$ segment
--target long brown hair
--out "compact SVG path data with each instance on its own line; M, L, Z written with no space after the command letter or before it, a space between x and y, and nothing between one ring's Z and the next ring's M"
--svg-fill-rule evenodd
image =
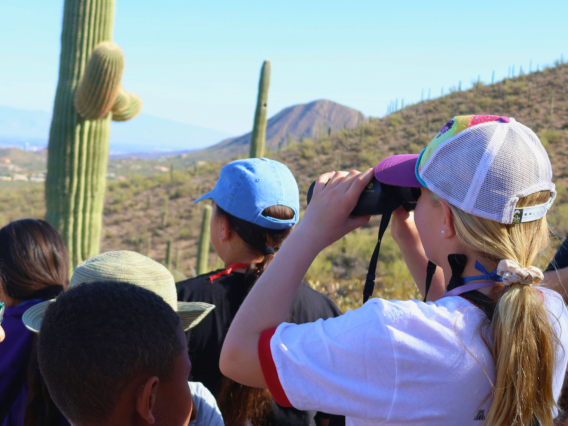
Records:
M273 401L269 391L265 389L258 389L242 385L228 378L223 375L218 401L226 426L244 426L249 419L254 425L263 424L271 411ZM277 252L292 229L276 230L261 227L233 216L216 206L217 214L227 218L229 225L246 244L250 250L261 255L266 248L270 248ZM245 281L248 286L249 291L272 260L275 254L265 254L261 262L249 266L245 274ZM262 214L268 217L285 220L291 219L295 216L293 210L285 206L274 205L265 209Z
M12 222L0 229L0 284L4 293L15 300L50 299L68 287L68 253L63 241L55 229L44 220L24 219ZM28 391L24 421L25 426L51 425L60 423L62 416L52 400L38 368L37 357L37 336L35 336L30 354L21 354L29 357L27 372Z
M544 426L553 426L553 408L557 406L552 390L556 351L560 342L549 320L543 296L531 285L513 284L506 286L495 286L496 306L489 325L494 340L488 346L492 353L496 376L492 391L493 400L485 424L493 426L528 426L536 419ZM456 233L464 245L480 255L495 261L506 259L514 260L523 268L530 267L536 256L548 245L549 237L546 217L527 223L508 225L470 215L450 205L454 219ZM549 191L543 191L520 199L515 207L521 208L546 203L550 197ZM439 196L429 193L435 202L439 202Z
M44 220L24 219L12 222L0 229L0 284L5 294L16 300L26 300L30 298L52 298L50 293L44 297L37 293L51 286L67 287L68 283L68 253L63 241L55 229Z

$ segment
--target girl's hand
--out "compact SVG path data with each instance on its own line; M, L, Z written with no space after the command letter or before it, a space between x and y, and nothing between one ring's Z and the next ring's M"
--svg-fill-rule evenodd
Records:
M396 243L402 248L407 245L412 244L412 245L421 244L420 239L414 220L414 212L408 212L402 207L400 207L393 212L391 220L391 234Z
M366 185L372 180L373 174L372 168L362 173L354 170L350 172L332 172L321 175L316 181L311 201L295 233L303 233L306 238L306 243L310 244L315 250L320 251L351 231L365 224L370 220L370 216L350 216L350 215Z

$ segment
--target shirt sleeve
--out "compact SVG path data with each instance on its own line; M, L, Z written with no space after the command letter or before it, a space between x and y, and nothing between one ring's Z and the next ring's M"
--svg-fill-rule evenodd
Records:
M396 381L396 364L390 334L381 316L377 314L374 304L370 303L354 311L349 311L344 316L299 325L286 323L282 324L275 330L264 331L259 341L259 357L265 379L276 401L281 405L292 406L300 410L313 410L362 418L387 419L392 405Z
M200 382L188 382L197 413L197 419L188 424L192 426L224 426L224 422L216 401L210 391Z

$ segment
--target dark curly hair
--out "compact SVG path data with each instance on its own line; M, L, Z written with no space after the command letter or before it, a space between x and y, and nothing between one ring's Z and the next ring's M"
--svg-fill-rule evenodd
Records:
M64 415L74 424L94 423L108 420L125 388L134 377L143 372L148 372L166 381L172 378L175 359L186 350L179 317L161 297L150 291L132 284L112 282L97 282L75 286L62 294L46 310L38 340L38 356L39 366L53 400Z

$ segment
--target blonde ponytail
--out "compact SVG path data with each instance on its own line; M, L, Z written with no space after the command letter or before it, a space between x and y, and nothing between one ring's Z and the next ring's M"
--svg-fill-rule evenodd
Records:
M493 385L493 401L484 424L494 426L529 426L536 419L544 426L552 426L554 409L557 405L553 395L553 373L557 346L559 341L550 323L542 294L534 286L519 282L494 287L494 298L497 302L490 325L494 342L488 347L492 352L496 376ZM546 217L532 222L508 225L470 215L451 205L456 233L465 246L484 257L497 262L506 259L514 261L522 268L529 268L534 259L548 244L548 231ZM524 197L517 203L517 207L533 206L547 202L550 196L548 190ZM431 198L439 203L439 199L435 194L430 193Z

